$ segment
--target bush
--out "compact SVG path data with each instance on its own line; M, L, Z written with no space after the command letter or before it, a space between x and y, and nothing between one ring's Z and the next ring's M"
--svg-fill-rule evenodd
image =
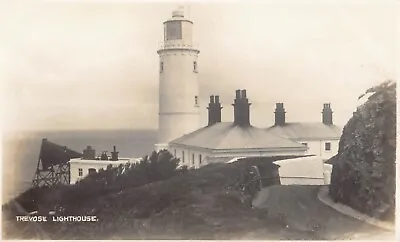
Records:
M100 169L98 173L93 173L78 182L74 185L60 185L56 187L48 187L32 188L22 194L5 206L9 210L14 210L13 215L15 212L20 213L16 211L16 207L11 205L15 202L27 212L31 212L37 210L41 210L45 213L57 206L63 207L66 214L72 214L79 209L82 205L95 202L98 198L103 196L112 192L118 192L127 189L144 185L149 183L168 179L184 172L184 169L177 169L180 160L175 159L166 149L158 152L154 152L149 156L142 158L139 164L127 164L116 167L108 166L106 170Z
M338 155L332 160L333 166L330 189L329 193L334 200L349 205L354 208L371 216L383 219L394 219L395 193L395 161L396 139L396 83L388 81L376 87L370 89L365 93L372 93L365 104L359 107L352 117L345 126L339 144L339 148Z

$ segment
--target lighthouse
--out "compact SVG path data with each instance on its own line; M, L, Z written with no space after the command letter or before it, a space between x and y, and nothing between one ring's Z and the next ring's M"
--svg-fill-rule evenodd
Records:
M161 47L157 52L159 56L159 118L158 141L156 145L156 150L168 149L168 142L198 129L200 124L199 95L198 70L198 56L200 51L193 46L192 37L192 32L193 22L185 18L183 10L179 9L172 12L172 18L164 22L164 41Z

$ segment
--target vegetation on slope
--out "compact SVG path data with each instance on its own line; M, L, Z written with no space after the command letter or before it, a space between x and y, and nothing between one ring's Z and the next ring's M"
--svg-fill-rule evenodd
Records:
M394 219L395 203L395 161L396 139L396 83L388 81L378 86L367 90L366 94L372 94L364 105L360 106L344 128L342 136L340 141L338 154L333 159L333 168L330 189L330 195L336 202L340 202L348 205L360 211L375 217L383 219ZM361 99L365 94L360 96Z
M167 151L161 151L159 152L154 152L149 156L144 157L140 163L132 164L128 163L117 167L108 166L106 170L101 169L98 173L91 174L74 185L62 185L51 187L32 188L20 195L13 201L5 206L8 207L16 203L27 212L38 211L39 214L48 214L48 211L62 208L64 214L71 214L76 209L83 206L81 204L90 203L100 197L115 192L119 192L125 189L141 186L149 183L167 179L187 171L186 167L182 167L178 169L179 160L175 158Z
M176 169L176 164L173 157L167 152L160 152L157 156L153 154L147 161L127 169L121 168L109 169L89 177L76 185L54 188L47 188L46 192L36 196L36 204L40 207L54 208L56 205L61 208L60 215L94 215L98 216L98 221L88 223L71 222L55 223L49 222L40 224L28 223L16 223L14 215L18 212L9 205L6 220L8 227L4 229L7 238L32 238L32 235L37 234L36 238L63 239L156 239L162 238L185 239L193 239L234 238L247 231L257 228L265 228L267 222L270 228L284 229L284 224L275 222L280 218L265 219L265 214L254 211L251 207L252 194L245 194L241 192L243 182L243 172L253 165L258 165L263 175L268 175L262 166L270 166L272 161L291 157L274 157L263 159L254 159L227 164L211 164L196 170L188 170ZM160 157L170 157L164 160ZM23 199L16 200L21 202Z

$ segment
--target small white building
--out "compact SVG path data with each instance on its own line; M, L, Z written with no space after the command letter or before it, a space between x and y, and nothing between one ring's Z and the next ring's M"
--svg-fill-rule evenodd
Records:
M324 103L322 114L322 122L285 122L285 110L282 103L277 103L275 111L275 125L267 128L267 131L271 133L291 140L302 144L307 147L306 155L315 155L321 157L323 161L325 161L336 155L338 151L339 143L343 128L333 124L332 115L332 111L329 103Z
M135 163L140 162L141 158L119 158L114 145L114 150L109 157L104 151L101 156L97 157L95 156L95 152L90 145L84 150L82 158L77 158L69 160L70 166L70 184L74 184L78 181L82 179L93 172L94 173L98 172L102 169L106 170L109 165L113 167L117 167L122 164L123 165L130 163Z
M78 158L74 159L70 159L70 184L74 184L81 179L87 176L89 173L94 172L99 172L100 168L101 169L107 170L106 169L108 165L112 165L112 167L117 167L122 164L123 166L127 163L134 163L138 162L138 158L121 158L120 157L118 161L104 160L97 159L91 160L86 160L82 158Z
M304 157L275 161L274 163L279 166L278 170L280 179L282 185L321 185L328 184L324 177L324 164L321 157L313 156Z

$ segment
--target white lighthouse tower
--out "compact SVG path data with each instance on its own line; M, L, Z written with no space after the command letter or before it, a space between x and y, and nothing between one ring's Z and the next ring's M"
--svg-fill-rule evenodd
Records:
M156 145L156 150L167 149L170 141L198 129L200 121L199 100L198 67L198 56L200 51L193 47L192 38L192 30L193 22L185 18L183 10L177 10L172 12L172 18L164 22L164 42L161 48L157 52L159 57L159 121L158 142Z

